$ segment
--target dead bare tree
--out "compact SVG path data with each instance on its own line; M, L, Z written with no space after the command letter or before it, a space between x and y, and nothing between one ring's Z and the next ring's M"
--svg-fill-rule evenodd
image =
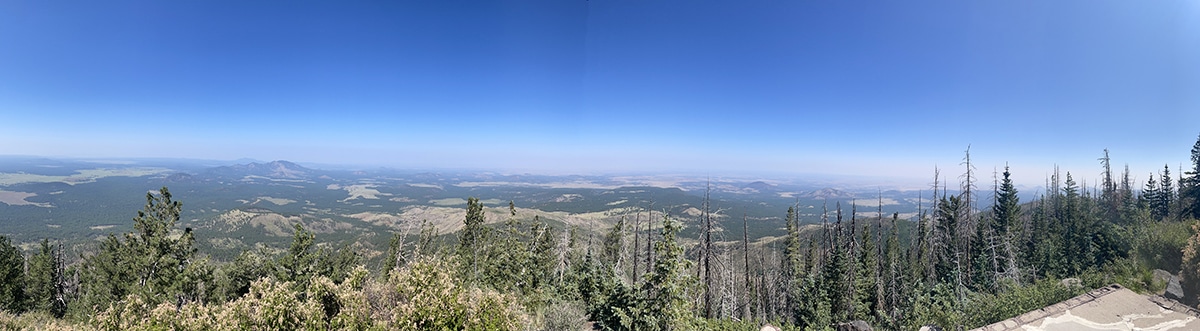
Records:
M743 247L745 263L744 274L744 283L746 296L746 300L742 306L742 310L741 315L743 319L748 319L751 315L751 298L753 295L753 287L751 283L751 271L749 255L748 232L748 223L746 214L744 212L743 219Z
M653 240L653 205L654 203L652 198L649 203L648 213L649 215L647 225L647 240L646 244L647 258L646 274L651 273L654 262L654 253L652 248Z
M702 249L704 269L704 276L705 290L704 295L705 317L712 318L713 309L712 308L712 267L711 263L713 243L712 242L712 222L710 206L711 185L709 181L706 185L703 210L703 234Z
M639 206L635 216L634 226L632 228L634 236L633 257L632 283L637 285L640 260L639 258L640 248L640 234L638 233L640 230L640 217L641 211Z
M966 210L963 218L959 223L958 235L960 252L963 256L960 260L965 261L965 271L966 275L970 275L974 273L974 263L970 263L973 259L970 248L972 244L978 223L973 214L975 207L974 190L976 189L975 182L976 181L974 173L976 169L971 163L970 152L970 145L967 146L963 160L960 164L965 166L965 172L961 177L961 190L960 195L964 201ZM971 277L965 277L966 281L970 285ZM978 238L978 240L983 240L983 238Z

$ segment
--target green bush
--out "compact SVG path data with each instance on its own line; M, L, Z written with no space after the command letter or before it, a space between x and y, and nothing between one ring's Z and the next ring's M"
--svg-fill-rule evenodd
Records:
M584 329L587 322L587 315L579 302L572 301L556 300L551 300L540 312L540 326L539 330L549 331L564 330L580 330Z
M1174 274L1179 274L1183 255L1182 250L1187 244L1187 240L1193 233L1190 222L1161 222L1147 221L1130 229L1133 246L1133 253L1137 260L1150 269L1162 269Z
M147 301L138 295L132 295L112 304L93 318L93 325L101 330L516 330L527 324L525 316L514 299L493 291L464 286L453 275L453 266L435 260L424 260L394 272L389 280L383 283L370 280L364 267L355 268L340 285L324 276L314 277L303 290L294 283L265 278L253 282L246 295L226 303L209 305L191 303L178 306L169 302L155 303ZM16 324L0 318L0 325Z
M407 330L518 330L525 322L525 316L515 300L506 295L493 291L476 288L466 288L453 276L457 267L447 262L431 259L423 259L401 270L392 273L389 281L401 299L392 311L392 323L388 328Z
M966 303L962 306L964 309L961 324L969 329L983 326L1017 316L1024 313L1066 300L1086 292L1088 288L1080 287L1065 287L1056 279L1044 279L1035 283L1021 286L1011 282L1003 282L1000 289L996 294L974 293L969 296Z
M0 311L0 331L31 330L49 331L64 330L85 330L89 329L85 326L71 324L61 319L56 318L48 312L29 312L19 315L14 315L4 311Z

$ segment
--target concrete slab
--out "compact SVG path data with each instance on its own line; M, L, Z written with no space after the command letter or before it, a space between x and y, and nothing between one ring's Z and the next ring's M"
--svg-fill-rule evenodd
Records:
M1040 330L1047 331L1070 330L1200 330L1200 312L1171 300L1156 296L1147 296L1139 294L1117 285L1110 285L1044 308L1029 312L1016 317L980 328L975 330Z

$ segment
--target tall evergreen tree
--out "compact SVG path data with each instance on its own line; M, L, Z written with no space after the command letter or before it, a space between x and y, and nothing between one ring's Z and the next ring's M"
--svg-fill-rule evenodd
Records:
M821 284L824 292L824 301L829 302L829 308L833 315L833 320L838 321L849 320L851 309L849 304L850 294L847 290L852 290L849 274L850 268L849 264L853 262L848 242L853 240L845 237L842 227L842 213L839 201L836 208L836 221L830 236L830 242L827 249L828 258L824 265Z
M38 252L29 259L26 283L26 289L29 309L48 312L60 318L65 312L65 301L62 284L64 279L63 265L60 251L50 244L49 240L44 239L41 243Z
M904 286L905 282L902 261L904 261L903 252L900 248L898 228L898 213L894 213L890 225L889 233L886 240L883 259L884 266L883 271L884 304L879 314L884 317L880 319L883 328L898 329L901 311L900 306L905 296Z
M938 203L935 224L935 239L936 245L935 269L936 279L941 283L960 284L963 270L963 257L961 243L956 235L963 217L962 211L964 207L962 199L958 196L942 197Z
M683 247L675 240L679 230L678 224L668 216L664 216L662 226L661 239L655 243L656 259L654 265L654 271L648 278L644 286L650 295L645 301L644 311L648 312L647 319L656 326L658 330L666 330L687 329L693 313L690 297L696 280L688 275L686 270L691 267L690 261L683 258Z
M914 281L929 283L932 279L934 263L931 260L931 229L929 223L929 219L923 207L918 208L922 208L918 213L918 219L916 241L913 246L913 251L910 255L915 259L912 264L913 278Z
M1065 237L1063 250L1070 253L1071 258L1067 260L1065 275L1077 275L1084 271L1088 266L1097 265L1097 247L1094 242L1093 236L1098 230L1093 221L1091 213L1086 212L1084 198L1080 196L1078 186L1068 171L1063 189L1064 203L1062 207L1063 222L1066 226L1063 233Z
M1015 234L1020 228L1019 220L1020 214L1020 203L1017 190L1011 181L1009 167L1006 166L1000 186L996 194L996 202L992 210L994 215L992 232L998 238L999 252L998 259L1002 262L1001 267L997 272L1013 279L1019 279L1020 273L1017 268L1017 258L1020 254L1016 251L1018 246L1014 245L1015 238L1019 236Z
M295 282L305 287L310 279L317 274L318 263L320 259L319 253L316 247L315 234L311 231L305 229L301 224L298 223L293 225L293 239L289 246L287 251L279 259L278 264L279 268L276 273L276 277L281 280Z
M1200 137L1199 137L1191 150L1190 159L1192 163L1192 169L1185 173L1187 186L1181 187L1181 192L1180 201L1183 207L1182 212L1189 215L1196 219L1200 219Z
M1134 197L1133 183L1131 177L1128 164L1126 164L1123 172L1119 191L1121 222L1127 222L1135 218L1133 215L1136 211L1136 201Z
M101 243L100 250L97 254L86 258L82 265L81 286L82 302L87 308L105 306L110 302L123 299L128 294L137 294L149 302L174 302L178 304L193 300L203 300L204 289L200 288L211 276L211 270L205 261L195 261L194 237L191 229L187 228L173 236L172 231L180 216L182 202L173 200L168 188L162 187L157 194L147 193L145 206L134 219L134 231L124 234L121 238L111 235Z
M24 310L25 294L25 284L26 286L24 267L25 261L24 256L20 250L12 244L7 237L0 235L0 310L5 310L11 313L19 313Z
M383 258L382 274L386 275L391 271L400 266L404 265L404 249L405 235L400 233L393 233L393 234L389 241L388 250Z
M1159 186L1154 176L1154 173L1151 173L1139 197L1139 205L1150 212L1151 217L1157 220L1162 218L1164 216L1160 213L1161 209L1159 207L1161 202Z
M625 238L625 218L621 217L605 235L603 239L601 255L601 262L614 270L614 274L618 275L622 275L622 267L624 254Z
M459 245L458 252L459 258L465 261L469 261L464 266L469 268L470 279L473 281L477 280L479 276L481 250L487 237L487 229L484 225L485 218L483 210L483 206L476 197L469 197L467 201L467 207L463 230L459 234Z
M801 252L797 213L795 205L788 207L785 223L787 235L785 240L784 255L782 263L782 277L786 289L785 294L785 310L791 312L795 311L798 307L800 295L797 291L799 283L797 281L804 273L801 269L803 265Z
M1102 191L1100 197L1100 203L1106 216L1106 220L1116 223L1120 215L1119 211L1121 204L1118 186L1114 179L1111 166L1111 162L1108 149L1104 149L1104 155L1100 160L1103 167L1102 178Z
M854 285L855 289L854 300L854 319L867 321L872 324L875 320L875 313L880 309L877 305L879 300L878 293L879 278L877 273L878 259L875 240L873 236L870 224L864 224L861 234L859 254L857 258L857 265Z
M1158 201L1157 208L1159 217L1170 219L1174 216L1172 211L1174 208L1176 193L1170 173L1168 165L1164 164L1164 168L1160 178L1161 178L1158 194Z

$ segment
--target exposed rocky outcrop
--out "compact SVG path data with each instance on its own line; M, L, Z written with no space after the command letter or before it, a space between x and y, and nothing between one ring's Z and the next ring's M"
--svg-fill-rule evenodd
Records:
M835 325L835 330L840 331L873 331L872 327L866 322L862 320L856 320L851 322L839 323Z

